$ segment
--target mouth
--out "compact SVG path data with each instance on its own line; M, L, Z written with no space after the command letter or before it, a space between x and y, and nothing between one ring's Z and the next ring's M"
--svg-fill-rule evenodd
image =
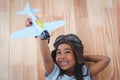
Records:
M61 67L64 67L68 65L69 63L66 61L61 61L60 64Z

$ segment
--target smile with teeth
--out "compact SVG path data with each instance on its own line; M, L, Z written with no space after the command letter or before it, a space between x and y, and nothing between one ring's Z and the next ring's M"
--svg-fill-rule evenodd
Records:
M61 61L60 64L62 66L67 66L68 64L68 62L66 61Z

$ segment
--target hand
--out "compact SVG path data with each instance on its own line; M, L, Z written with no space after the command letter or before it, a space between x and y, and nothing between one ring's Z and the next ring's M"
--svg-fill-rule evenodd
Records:
M31 27L33 23L32 22L31 18L27 18L25 22L26 27Z

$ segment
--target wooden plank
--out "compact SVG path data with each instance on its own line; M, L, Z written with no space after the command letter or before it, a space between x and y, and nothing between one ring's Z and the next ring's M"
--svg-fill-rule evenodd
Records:
M8 12L9 14L9 0L0 0L0 12Z
M119 66L120 62L119 63L120 51L120 26L119 28L120 22L119 24L120 18L120 14L119 10L120 6L120 1L118 0L65 0L34 0L36 1L30 0L20 0L22 1L13 0L10 2L6 0L5 1L1 0L0 1L0 33L1 31L0 38L0 46L1 44L0 53L0 80L44 80L44 68L41 53L40 55L39 43L36 39L32 38L22 39L13 39L9 36L10 34L11 33L20 29L25 28L25 18L28 16L22 16L16 15L16 11L22 10L24 7L26 2L29 2L32 8L39 8L40 10L41 11L36 14L35 15L39 17L42 22L46 22L58 20L66 20L66 24L64 28L61 28L51 33L51 43L49 44L50 48L50 50L53 50L53 43L57 36L61 34L74 33L78 35L82 41L85 47L85 54L89 54L106 55L110 57L111 61L108 67L100 73L99 74L95 76L93 80L119 80L120 70Z
M9 44L10 46L9 39L9 1L8 0L2 1L4 0L0 0L0 80L8 80L9 76Z
M9 13L7 12L0 12L0 23L1 21L0 26L0 33L1 31L0 38L0 47L1 45L0 50L0 80L8 80L9 70Z
M11 38L10 43L11 41L10 50L10 72L9 79L12 80L37 80L37 64L36 59L37 61L36 57L37 58L36 52L37 54L36 42L34 41L36 41L34 37L33 38L17 39L15 39ZM25 20L26 16L22 15L24 16L20 15L16 15L16 12L21 10L25 8L24 7L26 3L26 0L25 2L21 0L22 1L17 2L19 1L14 1L10 2L10 8L11 6L10 11L11 23L10 25L11 33L18 30L25 28ZM17 73L19 74L17 76L16 73ZM19 73L17 72L21 72Z
M24 73L23 68L22 57L24 52L23 49L23 40L21 39L16 39L10 38L10 63L9 67L10 65L9 80L23 80L24 78L23 71ZM20 16L16 15L16 12L20 10L22 10L23 6L22 7L23 3L22 5L22 0L21 1L17 2L19 1L12 1L8 4L10 4L10 33L14 32L23 28L22 22L23 22L22 20L23 16Z

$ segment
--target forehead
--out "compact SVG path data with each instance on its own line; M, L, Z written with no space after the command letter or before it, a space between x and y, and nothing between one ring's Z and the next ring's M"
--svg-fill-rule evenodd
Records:
M69 44L65 43L63 43L58 46L58 50L72 50L72 48Z

